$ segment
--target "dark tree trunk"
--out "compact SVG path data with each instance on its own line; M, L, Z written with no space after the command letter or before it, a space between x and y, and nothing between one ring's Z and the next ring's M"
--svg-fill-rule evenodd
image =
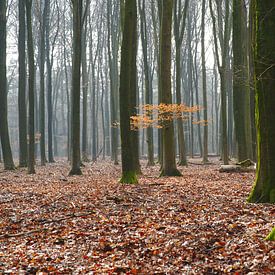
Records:
M50 0L45 0L46 15L46 24L45 28L46 34L46 56L47 78L47 100L48 122L48 160L50 163L54 162L53 149L53 114L52 93L52 67L50 55L50 21L49 23L50 17Z
M161 103L168 104L172 104L171 81L171 48L172 22L173 0L163 0L162 5L162 15L160 35L160 87ZM180 176L181 174L176 166L175 154L174 133L174 126L172 121L166 123L165 127L162 129L163 151L163 162L162 167L161 176Z
M45 75L45 25L47 18L47 11L46 2L44 2L43 14L41 19L40 26L40 62L39 66L40 70L40 97L39 106L40 134L41 134L40 141L40 146L41 166L45 165L46 161L45 142Z
M148 60L148 48L147 50L148 45L147 30L147 26L145 10L145 0L143 0L141 5L141 0L139 3L139 10L141 18L140 26L141 32L141 38L143 54L144 71L145 79L145 104L152 104L152 85L150 77L150 72ZM146 138L148 150L148 161L147 165L149 166L153 166L154 164L154 157L153 136L153 128L149 126L146 130Z
M122 176L120 182L123 183L137 183L135 156L134 155L133 140L131 133L130 117L132 110L132 100L133 96L136 96L136 73L137 75L136 67L137 33L137 13L136 0L125 0L125 7L124 22L123 33L123 37L121 49L121 60L120 83L120 124L121 140L122 162Z
M72 150L72 164L70 172L70 175L81 175L82 173L80 167L81 162L80 149L80 78L81 56L81 28L82 6L82 0L72 0L73 6L73 57L72 80L72 93L71 91L72 99L72 111L71 116L72 138L71 142Z
M84 24L84 29L82 35L82 56L81 54L82 60L82 97L83 95L82 104L82 110L83 114L82 119L82 159L84 162L88 161L87 140L87 104L88 86L89 82L88 80L87 59L86 52L87 54L86 47L86 38L87 30L86 21Z
M274 37L275 21L275 0L264 1L260 0L254 0L253 3L255 11L254 16L254 22L255 40L254 46L255 68L256 90L256 117L258 144L258 163L255 184L248 199L249 202L275 203L275 147L274 138L275 140L275 114L274 110L275 102L275 95L274 91L275 81L275 41Z
M29 71L28 82L29 94L28 92L29 104L29 117L28 121L29 133L29 139L28 162L28 174L35 174L35 115L34 111L35 105L34 79L35 75L34 58L33 37L32 30L32 0L26 0L26 5L27 31L28 37L27 41L28 53L28 65Z
M201 35L201 48L202 68L202 79L203 99L203 119L205 123L204 127L203 146L203 163L208 163L208 124L207 126L208 121L207 102L207 91L206 74L205 53L205 17L206 9L205 4L206 6L206 1L204 0L202 2L202 8Z
M7 109L7 92L6 59L6 28L7 24L6 11L7 6L6 0L1 0L0 3L0 88L0 135L3 155L4 165L5 170L12 170L15 168L14 165L10 143L8 126Z
M247 20L245 2L244 0L233 0L233 42L234 64L234 80L233 85L234 113L234 119L236 131L236 136L238 147L238 160L242 161L249 158L252 158L252 136L250 111L250 91L248 77L248 71L247 67L248 63L247 56Z
M23 0L18 2L19 10L19 26L18 49L18 55L19 55L18 59L19 67L18 102L19 124L19 167L27 167L28 157L27 133L27 121L26 98L26 66L25 55L26 57L25 48L26 31L25 12L25 1Z

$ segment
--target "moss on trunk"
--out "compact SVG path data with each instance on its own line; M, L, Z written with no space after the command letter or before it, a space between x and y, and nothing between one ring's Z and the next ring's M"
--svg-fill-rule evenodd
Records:
M270 233L266 238L266 240L273 241L275 241L275 226Z
M138 182L137 175L136 177L136 172L134 171L125 171L122 175L121 180L120 178L120 183L129 184L137 184Z
M275 81L275 69L274 65L275 59L275 39L273 34L275 27L275 9L274 11L275 0L269 1L259 1L254 2L255 15L256 31L254 45L255 70L256 88L256 118L258 142L258 160L256 180L254 186L248 199L249 202L275 203L275 141L275 123L274 125L275 117L274 107L275 105L275 95L274 91Z

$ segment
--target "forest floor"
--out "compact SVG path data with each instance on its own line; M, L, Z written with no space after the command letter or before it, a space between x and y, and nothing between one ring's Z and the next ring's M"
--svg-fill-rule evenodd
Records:
M37 167L37 175L27 175L23 168L13 172L5 172L0 166L0 274L229 274L275 274L275 243L263 240L274 225L275 208L270 204L247 204L246 199L254 181L255 173L219 173L217 161L212 160L213 164L205 166L200 165L200 160L192 160L193 164L181 169L184 177L176 178L159 178L158 166L151 168L142 167L143 172L138 185L123 185L118 183L121 168L108 161L88 164L83 169L83 176L68 177L69 168L67 163L61 161L44 167Z

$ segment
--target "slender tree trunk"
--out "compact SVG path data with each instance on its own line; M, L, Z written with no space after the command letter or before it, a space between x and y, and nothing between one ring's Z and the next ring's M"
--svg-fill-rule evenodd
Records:
M82 6L82 0L72 0L73 6L73 57L72 80L72 93L71 91L72 99L72 112L71 116L72 138L72 161L71 169L69 175L81 175L82 173L80 167L81 162L80 149L80 78L81 56L81 28Z
M4 165L5 170L15 170L12 154L9 136L8 124L7 111L7 79L6 70L7 72L6 65L6 29L7 25L6 11L7 5L6 0L1 0L0 3L0 88L0 129L0 135L3 155Z
M54 162L53 151L53 114L52 93L52 68L50 56L50 21L49 23L50 17L50 0L45 0L46 15L45 15L47 19L46 22L45 30L46 34L46 56L47 78L47 100L48 122L48 160L50 163Z
M141 27L141 38L143 54L145 82L145 104L152 104L151 97L152 90L151 89L152 86L150 82L150 71L148 61L148 51L147 46L148 48L147 29L147 25L145 13L145 0L143 0L141 6L141 1L139 1L139 10L141 18L140 29ZM153 137L153 128L149 126L146 130L146 137L148 152L148 161L147 165L149 166L153 166L154 164L154 158Z
M161 103L168 104L172 104L171 81L171 48L172 22L173 0L163 0L162 5L162 15L160 35L160 87ZM174 128L173 121L168 122L162 130L163 148L163 163L162 167L161 176L181 176L181 174L177 168L175 159Z
M83 114L82 119L82 158L83 162L88 161L87 142L87 103L88 85L89 83L88 78L87 61L86 40L87 30L86 21L84 24L84 29L82 35L82 56L81 54L82 60L82 97L83 95L82 102L82 110Z
M29 139L28 162L28 173L30 174L34 174L35 172L35 117L34 110L35 104L34 99L35 101L34 82L35 77L34 60L33 35L32 34L32 15L31 17L32 11L31 13L32 7L32 0L26 0L26 9L27 27L27 31L28 37L27 41L28 53L29 73L28 82L29 94L28 92L29 104L29 117L28 121L29 131Z
M18 46L18 50L19 58L18 56L19 70L19 81L18 102L19 124L19 167L27 167L28 157L27 133L27 121L26 98L26 66L25 55L26 57L25 48L26 31L25 12L25 1L23 0L18 2L19 10L19 29Z
M46 163L45 141L45 75L45 25L47 18L46 19L47 13L47 9L46 4L48 3L44 3L44 4L41 21L40 24L40 62L39 66L40 72L40 88L39 109L39 114L40 135L41 133L40 142L40 150L41 164L43 167Z
M202 79L203 99L203 118L205 123L204 127L203 148L203 163L208 163L208 122L207 101L207 91L206 74L205 53L205 17L206 9L205 4L206 6L206 1L204 0L202 2L202 8L201 35L201 48L202 68Z

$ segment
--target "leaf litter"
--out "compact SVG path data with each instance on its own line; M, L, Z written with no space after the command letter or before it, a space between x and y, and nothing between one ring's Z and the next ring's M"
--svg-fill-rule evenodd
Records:
M274 204L247 204L246 200L253 183L255 175L251 173L218 173L218 163L204 166L194 163L181 169L183 176L179 178L169 177L159 178L159 167L148 167L143 163L143 172L138 185L123 185L118 183L120 168L107 161L88 164L83 168L83 176L68 177L68 166L66 162L60 162L42 167L37 166L37 175L27 175L25 169L19 169L15 172L4 172L0 174L0 271L4 274L221 274L275 274L275 249L274 242L268 242L263 239L274 225Z

